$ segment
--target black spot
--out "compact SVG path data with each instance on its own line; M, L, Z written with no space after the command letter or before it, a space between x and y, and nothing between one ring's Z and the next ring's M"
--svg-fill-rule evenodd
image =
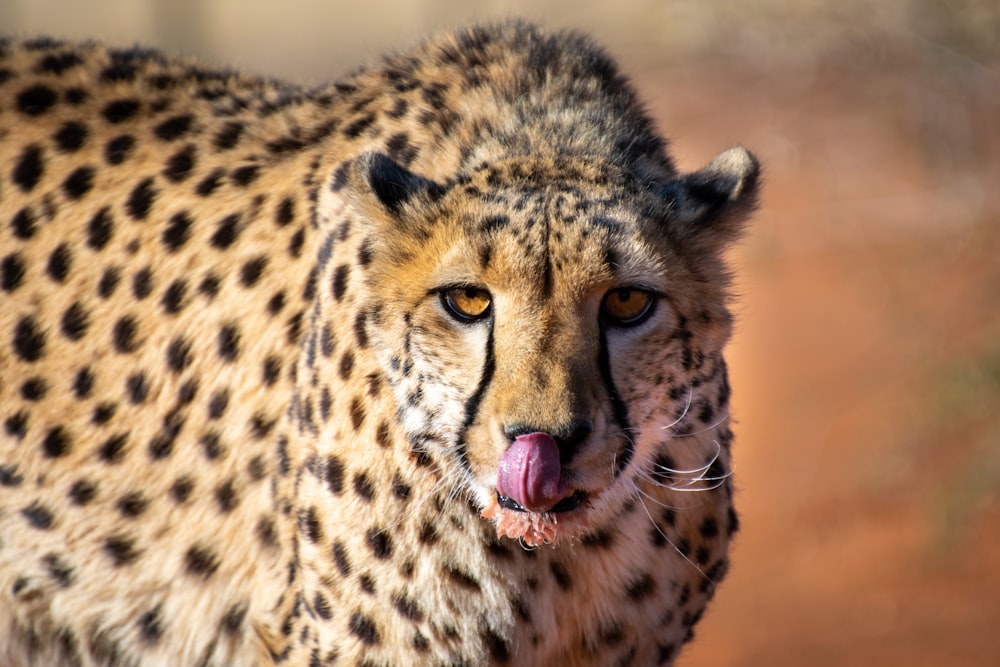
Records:
M241 267L240 280L244 287L251 287L258 282L268 262L268 258L264 254L248 261Z
M40 559L45 566L50 576L60 587L65 588L69 587L73 583L74 573L74 568L67 564L58 554L52 553L48 553Z
M220 389L214 393L209 402L208 411L209 419L217 419L223 415L228 405L229 395L227 389Z
M295 214L295 201L290 197L285 197L275 209L275 222L280 227L286 226L294 220Z
M570 589L572 586L572 581L567 570L563 564L557 561L553 561L550 565L550 569L555 580L559 588L565 591Z
M129 82L134 80L137 74L135 66L130 62L119 60L112 60L111 64L104 68L100 75L100 80L104 83Z
M345 469L343 464L338 457L331 456L327 458L326 473L326 478L329 489L333 494L338 495L343 492Z
M219 221L217 228L210 241L213 246L221 250L230 247L236 240L242 230L241 217L239 213L234 213L227 216Z
M132 288L133 294L137 300L142 300L148 297L151 293L153 289L153 279L151 267L148 266L141 269L134 274Z
M355 120L342 129L345 137L352 138L356 138L376 120L373 114L367 114Z
M150 611L144 613L138 618L137 623L139 630L140 637L146 644L156 644L162 637L163 633L162 620L160 617L160 609L157 607Z
M68 496L75 505L84 506L90 503L97 496L97 484L88 480L82 479L73 483L68 492Z
M349 266L345 265L340 265L335 270L332 282L332 293L336 301L340 301L346 292L349 274Z
M352 633L356 636L365 644L370 646L379 644L380 636L377 628L373 620L363 615L359 612L355 612L352 616L349 623L349 627Z
M130 135L121 135L108 141L105 146L104 159L110 166L119 165L125 161L129 156L135 144L135 138Z
M139 343L137 339L138 323L135 316L127 315L119 319L113 327L112 334L112 338L115 349L120 353L126 354L133 352L138 349Z
M392 557L393 547L390 536L383 529L371 528L367 531L366 538L367 543L375 557L382 560Z
M217 168L199 182L195 190L197 194L203 197L209 196L218 188L225 173L224 169Z
M191 343L182 337L178 336L171 341L167 348L166 357L168 368L177 373L184 371L192 362Z
M195 146L189 144L170 157L162 173L171 183L178 183L186 179L191 173L195 165Z
M280 375L282 362L280 358L276 356L268 356L263 363L263 371L262 376L265 385L272 386L278 379Z
M20 112L30 116L38 116L43 114L56 104L58 97L56 92L47 86L39 84L22 90L17 96L17 107Z
M353 397L350 408L350 414L353 428L356 432L360 428L364 421L366 416L366 412L363 401L358 397Z
M94 381L94 376L89 367L83 367L78 372L74 378L73 385L73 391L78 400L88 398L93 387Z
M120 270L116 267L108 267L103 274L98 284L98 294L103 298L107 299L113 294L120 280Z
M46 269L51 279L56 282L61 283L65 282L67 276L71 268L72 262L72 251L68 243L61 243L50 254Z
M169 285L164 292L161 300L164 310L167 314L175 314L182 310L187 292L187 282L183 279L177 279Z
M218 486L215 490L215 497L221 511L225 513L230 512L239 505L239 498L234 480L230 478Z
M491 627L485 627L482 632L483 639L487 646L493 659L498 661L505 662L510 659L510 649L507 641Z
M210 578L218 568L219 564L218 556L209 548L203 545L195 545L188 549L185 555L186 570L191 574L200 576L206 579Z
M414 600L408 597L402 592L398 592L393 595L392 600L395 607L400 614L407 619L416 622L422 622L424 619L424 615L418 603Z
M182 136L188 132L193 121L193 116L186 114L170 117L155 127L154 132L158 138L164 141L172 141Z
M305 230L301 226L293 235L290 240L288 250L290 256L297 259L301 254L305 239Z
M87 91L79 87L70 87L65 92L66 101L73 106L77 106L83 103L89 96Z
M41 147L37 145L29 145L22 152L12 172L12 180L22 191L27 192L31 191L42 177L44 170L43 152Z
M349 379L354 365L354 354L350 351L346 351L341 358L338 368L339 376L344 380Z
M29 362L36 362L43 356L46 344L46 336L36 319L32 316L23 316L18 320L14 330L13 346L16 355L23 360Z
M92 423L99 425L109 422L116 412L117 410L117 404L110 402L104 402L95 407L92 416Z
M168 251L175 252L183 246L191 236L191 226L193 222L190 217L186 212L182 211L171 216L166 228L163 232L162 240Z
M150 501L140 492L135 491L127 494L118 499L116 505L120 513L127 518L135 518L143 514L148 507Z
M218 337L218 354L221 359L225 361L234 361L239 357L240 349L240 331L238 325L232 324L221 327Z
M32 527L42 530L47 530L52 527L54 521L53 512L37 501L35 501L26 507L22 508L21 513Z
M109 207L104 207L97 212L90 220L87 227L87 245L96 251L102 250L110 240L113 232L114 226Z
M131 373L126 380L126 392L131 403L138 405L143 403L148 395L149 385L145 375L142 371Z
M699 527L699 531L702 537L709 539L716 537L719 533L718 523L714 517L705 517Z
M140 110L140 101L132 99L121 99L109 103L102 109L102 114L109 123L116 124L122 123L127 121L135 115Z
M74 152L79 150L85 143L88 136L88 130L86 126L81 123L71 121L63 124L53 137L59 149L65 152Z
M601 625L598 632L601 641L605 644L612 646L619 644L624 640L625 634L624 628L619 622L613 621L607 625Z
M199 286L199 291L207 297L212 298L218 294L220 288L221 280L219 277L210 273L205 276Z
M286 339L289 345L297 345L301 336L303 311L300 311L288 318Z
M279 291L274 294L268 302L267 306L267 310L270 315L275 315L281 311L285 304L285 298L284 293Z
M211 431L201 436L200 443L204 450L205 456L210 460L218 459L225 451L225 447L221 443L219 433Z
M315 544L319 542L323 537L323 532L319 520L317 511L315 507L310 507L300 511L298 517L298 521L299 531L304 534L309 541Z
M258 412L251 417L250 424L251 435L256 439L262 439L268 436L276 424L276 420L267 418L266 416Z
M466 571L462 570L459 566L453 564L443 566L442 570L449 580L463 587L468 590L477 592L482 589L478 580Z
M128 198L126 204L126 210L131 217L136 220L145 220L148 216L152 204L158 192L153 186L154 178L146 178L133 189Z
M23 439L26 434L27 429L28 413L25 411L20 411L8 417L4 422L4 427L7 434L18 439Z
M654 592L656 587L656 581L648 574L644 574L639 577L629 582L626 587L626 593L630 600L637 601L642 599L648 596Z
M332 555L335 565L342 576L346 577L350 575L352 569L345 547L338 541L334 541L332 548Z
M64 193L69 199L76 200L80 199L92 189L95 172L94 168L89 166L79 167L69 174L63 182L62 186Z
M375 495L375 489L371 479L364 472L355 474L353 481L353 487L356 494L363 500L368 502L372 501Z
M45 379L41 377L32 377L25 381L21 386L20 392L23 399L29 401L38 401L45 397L48 389L48 385Z
M213 139L213 143L216 148L221 151L228 150L236 146L242 134L244 127L242 123L235 121L229 121L219 130Z
M134 538L119 534L105 538L103 545L104 550L111 558L115 566L121 566L130 564L138 558L141 552L136 548Z
M38 229L36 217L31 208L26 207L19 210L11 219L10 224L15 237L26 240L32 238Z
M581 539L581 543L587 547L598 548L611 548L614 543L614 534L609 530L602 530L597 532L584 535Z
M238 635L242 628L248 609L248 605L244 603L238 603L231 606L226 612L222 618L220 624L225 633L229 635Z
M14 252L4 257L0 264L0 286L4 291L11 292L21 285L26 271L26 266L22 254L18 252Z
M177 503L183 503L188 500L194 488L194 483L189 477L179 477L170 488L170 494Z
M129 433L122 433L109 437L98 450L98 456L104 461L108 463L118 463L123 459L125 452L125 447L128 441Z
M313 609L323 620L330 620L333 615L329 600L318 591L314 594L313 603Z
M63 313L61 320L61 330L63 334L67 339L76 341L81 339L86 333L89 326L90 320L89 314L80 302L76 302Z
M166 458L172 453L174 444L186 421L186 417L178 407L165 414L161 429L150 441L148 445L149 456L154 460L160 460Z
M11 488L18 487L23 483L24 479L23 475L19 472L16 464L6 465L0 466L0 486Z
M72 52L61 52L63 53L48 54L39 62L35 69L40 73L48 73L58 75L62 74L67 70L80 65L83 61L78 55Z
M234 185L241 187L246 187L255 181L259 175L259 166L255 165L246 165L233 170L230 177Z

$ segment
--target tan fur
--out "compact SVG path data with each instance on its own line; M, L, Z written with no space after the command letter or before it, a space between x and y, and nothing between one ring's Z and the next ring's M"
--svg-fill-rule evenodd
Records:
M722 353L730 328L722 252L756 198L757 163L744 149L732 149L700 172L679 176L624 79L600 51L578 36L515 23L446 35L336 85L313 90L214 71L157 54L35 40L0 47L0 468L0 663L18 665L486 664L658 664L672 662L727 568L726 545L736 526L729 473L728 387ZM562 463L561 476L583 500L572 512L524 513L497 505L497 471L515 426L557 434L584 423L588 431ZM653 315L634 328L609 324L601 305L606 294L625 287L656 293ZM466 324L447 314L439 293L455 285L483 288L491 297L489 318Z

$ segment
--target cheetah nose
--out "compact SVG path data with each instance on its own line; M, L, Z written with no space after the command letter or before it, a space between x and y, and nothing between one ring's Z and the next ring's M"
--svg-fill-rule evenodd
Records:
M497 490L500 495L512 499L528 512L543 512L551 508L569 493L570 489L560 482L561 473L560 452L557 442L551 435L541 432L535 432L517 436L502 457L498 467Z

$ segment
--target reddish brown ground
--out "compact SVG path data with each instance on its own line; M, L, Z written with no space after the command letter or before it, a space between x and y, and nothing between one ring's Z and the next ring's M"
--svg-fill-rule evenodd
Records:
M844 665L984 667L1000 665L1000 71L963 66L954 71L871 63L872 67L782 76L729 72L723 80L714 69L654 72L638 80L685 170L696 168L728 143L745 143L766 164L766 194L747 240L733 257L739 276L738 332L730 353L737 425L737 479L743 528L734 549L734 568L679 664L685 667Z

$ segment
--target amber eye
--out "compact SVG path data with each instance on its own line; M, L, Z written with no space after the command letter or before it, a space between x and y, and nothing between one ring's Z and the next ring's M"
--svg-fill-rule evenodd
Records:
M441 301L447 311L456 319L463 322L472 322L488 316L491 304L491 296L486 290L474 287L458 287L445 290L441 292Z
M621 288L609 291L605 296L602 303L602 315L614 325L628 327L637 325L643 322L652 312L655 301L654 295L646 290L630 288Z

